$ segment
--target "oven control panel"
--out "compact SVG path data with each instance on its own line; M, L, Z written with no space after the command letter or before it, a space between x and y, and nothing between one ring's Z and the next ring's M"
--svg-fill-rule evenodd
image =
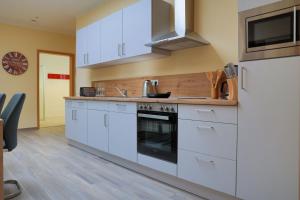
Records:
M178 111L178 105L176 104L169 104L153 103L138 103L137 108L137 110L144 111L151 111L162 112L177 113Z

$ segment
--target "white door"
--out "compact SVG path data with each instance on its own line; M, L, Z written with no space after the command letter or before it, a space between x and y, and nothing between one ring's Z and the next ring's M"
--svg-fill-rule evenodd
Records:
M274 59L241 63L239 86L238 135L237 179L237 196L245 200L281 200L285 199L294 200L298 199L299 181L299 132L300 110L300 57L292 57L288 58Z
M103 151L108 152L108 122L109 118L108 112L104 111L90 110L88 110L88 145L99 150Z
M151 48L144 45L152 41L152 18L151 20L152 12L151 7L152 1L142 0L135 4L123 9L123 40L122 53L124 57L131 57L146 54L151 52Z
M107 17L102 20L101 36L102 56L102 62L106 62L119 59L122 55L122 10L120 11L115 13Z
M137 161L137 119L135 114L131 114L121 113L110 112L109 127L109 151L110 153L128 160L135 162Z
M87 39L87 29L85 28L81 28L83 29L78 30L76 34L76 66L78 67L82 67L86 65L87 46L86 37Z
M93 65L101 62L101 34L101 21L98 21L92 24L87 27L87 31L88 33L86 37L87 43L87 54L86 61L88 65Z

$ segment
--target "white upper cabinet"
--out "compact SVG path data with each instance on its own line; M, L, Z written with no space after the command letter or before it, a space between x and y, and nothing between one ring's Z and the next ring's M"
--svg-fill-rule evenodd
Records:
M102 53L102 62L106 62L119 59L122 55L122 17L122 10L121 10L107 17L102 20L101 41L101 45L103 50Z
M152 2L148 0L142 0L137 3L130 6L124 9L123 10L123 33L122 56L125 57L131 57L151 53L151 48L144 45L148 43L152 40L152 29L151 6Z
M87 45L86 41L87 35L87 29L83 28L83 29L78 30L76 34L76 66L79 67L83 67L85 65L86 59L86 51Z
M101 62L101 50L100 37L101 31L100 33L101 25L101 21L92 24L77 31L76 40L76 48L77 54L76 52L77 60L77 67L84 67L89 65L93 65L98 63Z
M170 52L149 47L146 47L145 44L151 43L154 38L158 38L168 33L170 28L170 13L171 5L162 0L141 0L135 3L102 19L97 22L77 31L77 67L102 66L106 66L110 64L126 63L144 60L151 58L160 57L170 55Z
M240 0L238 1L239 5L239 11L243 11L258 7L273 3L282 1L280 0Z
M87 65L93 65L98 63L101 62L101 39L101 21L99 21L97 22L92 24L88 26L88 30L87 47Z

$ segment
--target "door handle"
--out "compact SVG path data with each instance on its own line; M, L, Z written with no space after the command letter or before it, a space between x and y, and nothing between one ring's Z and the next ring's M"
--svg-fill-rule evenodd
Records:
M245 78L247 71L245 67L241 67L241 88L242 90L246 90L245 84L246 86L245 82Z

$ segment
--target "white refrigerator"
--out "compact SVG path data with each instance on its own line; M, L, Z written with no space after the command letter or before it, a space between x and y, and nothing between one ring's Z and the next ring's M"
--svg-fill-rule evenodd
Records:
M239 95L238 118L237 180L237 196L242 199L247 200L299 200L299 146L300 140L299 136L300 132L300 56L298 57L292 57L243 62L239 63Z

